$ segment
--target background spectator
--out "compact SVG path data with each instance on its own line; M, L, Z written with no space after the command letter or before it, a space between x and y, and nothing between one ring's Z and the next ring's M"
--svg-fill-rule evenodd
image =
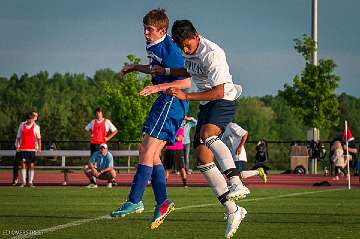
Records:
M189 116L185 116L181 126L184 130L184 137L183 141L184 147L184 164L185 170L187 174L191 174L192 170L191 166L190 165L190 157L191 141L190 136L191 128L196 126L197 124L197 120L193 117Z
M90 144L91 156L94 152L99 151L99 148L100 144L106 144L112 138L116 135L118 131L114 125L112 124L110 120L103 117L103 113L101 108L99 107L100 108L96 108L94 113L95 117L85 128L86 131L90 133ZM110 134L107 133L110 132Z
M96 188L98 187L96 181L96 179L107 180L107 187L111 188L114 185L116 185L116 180L115 182L116 174L113 164L113 158L112 154L108 151L108 147L107 144L101 144L99 148L100 151L97 151L93 153L91 157L88 164L83 167L84 171L86 175L89 179L91 183L86 187L89 188Z
M164 164L166 171L166 179L168 179L170 171L175 167L175 169L179 171L181 176L184 187L187 187L187 181L186 172L184 166L184 147L183 142L184 134L184 130L183 128L179 128L176 134L176 139L174 144L165 146Z
M17 161L19 162L19 166L21 169L22 181L21 187L28 185L29 187L33 187L34 169L36 158L35 152L38 151L39 155L41 152L41 142L40 127L35 123L35 119L37 119L37 113L36 115L32 112L26 115L26 121L20 124L17 135L16 140Z

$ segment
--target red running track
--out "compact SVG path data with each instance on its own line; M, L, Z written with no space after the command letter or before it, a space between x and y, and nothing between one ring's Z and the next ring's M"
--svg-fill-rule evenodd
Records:
M330 188L348 187L347 177L340 178L339 182L331 179L333 178L328 176L308 175L282 174L277 174L271 175L268 175L268 183L264 184L257 176L249 178L243 180L246 185L250 188L302 188L306 189L315 188L321 188L325 189ZM63 173L58 171L35 171L34 185L39 186L62 186L63 178ZM69 174L68 186L84 186L89 183L85 175L79 172ZM194 173L189 175L187 180L190 187L197 187L208 186L203 176L199 173ZM133 178L133 173L126 173L122 172L118 175L116 180L119 186L130 186ZM12 175L12 171L1 171L0 176L0 186L7 186L11 185ZM168 186L182 186L182 182L180 176L175 174L171 174L168 180ZM351 176L351 188L360 188L359 177ZM332 185L330 186L313 186L314 183L317 183L327 181ZM98 181L99 186L106 184L106 181Z

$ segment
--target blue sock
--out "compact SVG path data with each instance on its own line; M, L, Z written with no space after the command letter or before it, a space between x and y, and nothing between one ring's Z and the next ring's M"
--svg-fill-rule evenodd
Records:
M140 202L142 198L144 192L153 170L153 168L145 165L139 164L138 165L137 170L135 175L134 176L129 195L128 200L133 203L136 204Z
M151 176L152 178L151 183L152 181L152 186L157 204L157 205L161 205L167 198L166 187L166 179L165 170L162 164L158 164L160 165L154 165L152 174Z

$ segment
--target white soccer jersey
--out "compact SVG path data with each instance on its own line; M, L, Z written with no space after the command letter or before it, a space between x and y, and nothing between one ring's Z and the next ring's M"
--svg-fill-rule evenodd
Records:
M243 145L242 147L240 155L237 155L236 152L237 148L239 145L243 136L247 134L248 132L241 127L235 123L230 122L227 126L222 136L222 140L229 148L232 154L234 161L243 161L247 162L247 159L245 147Z
M229 71L229 67L226 60L225 52L216 44L206 39L199 35L200 39L198 48L195 54L191 55L187 55L183 53L185 60L185 66L188 72L191 76L193 81L197 87L200 92L209 90L215 86L219 85L224 84L224 95L223 99L232 101L237 99L240 95L242 90L241 86L234 84L232 80L232 76ZM209 101L201 101L200 104L205 104Z

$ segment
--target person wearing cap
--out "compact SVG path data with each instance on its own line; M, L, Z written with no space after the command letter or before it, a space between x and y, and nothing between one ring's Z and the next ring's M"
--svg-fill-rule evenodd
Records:
M91 183L86 187L89 188L96 188L98 187L96 181L96 179L105 180L107 180L107 187L111 188L113 186L111 185L116 185L116 180L115 182L116 174L113 164L113 158L112 154L108 151L108 147L107 144L103 143L104 144L100 144L99 151L93 153L87 165L85 165L83 169L85 174L89 179Z
M99 107L97 108L96 108L94 113L95 117L85 128L86 131L89 132L90 136L90 146L91 156L94 152L99 151L99 147L101 143L102 144L106 143L114 137L118 132L117 128L114 126L110 120L103 117L103 113L101 108Z

